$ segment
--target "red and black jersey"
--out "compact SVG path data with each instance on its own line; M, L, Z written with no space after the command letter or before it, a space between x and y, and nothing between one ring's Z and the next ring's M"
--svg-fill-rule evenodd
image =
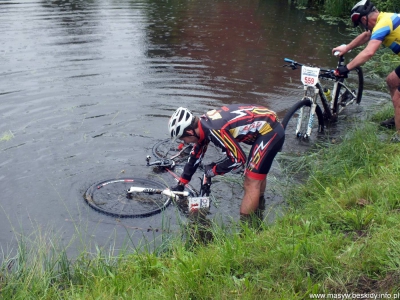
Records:
M236 104L224 106L221 109L208 111L205 115L201 116L199 122L198 126L200 133L198 143L194 145L188 163L186 164L180 180L183 183L188 183L195 172L205 153L210 140L225 153L229 159L225 160L214 168L216 174L224 174L245 164L247 159L246 155L241 147L239 143L245 143L251 145L259 135L264 135L272 131L276 126L280 124L275 112L261 106L255 105Z

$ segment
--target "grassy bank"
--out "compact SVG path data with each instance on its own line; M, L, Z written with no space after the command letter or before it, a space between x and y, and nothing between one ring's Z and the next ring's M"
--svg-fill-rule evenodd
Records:
M328 146L309 156L302 158L295 167L303 176L305 184L294 186L286 195L289 204L283 217L259 231L245 230L244 234L239 235L220 228L214 228L214 240L206 245L187 245L179 238L169 241L169 245L159 252L112 256L99 252L94 255L83 253L74 261L67 259L64 249L59 249L49 238L39 242L39 247L30 247L26 241L21 240L17 256L5 262L1 269L0 280L0 299L310 299L310 293L392 293L400 293L400 145L389 143L391 131L380 129L376 122L392 113L390 108L345 134L342 144Z

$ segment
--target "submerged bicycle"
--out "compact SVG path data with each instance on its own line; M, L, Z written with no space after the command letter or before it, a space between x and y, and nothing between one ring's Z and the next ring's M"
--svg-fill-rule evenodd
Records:
M205 211L209 209L210 205L211 179L204 174L200 186L200 190L196 191L192 186L186 184L186 190L182 192L172 191L162 183L154 180L136 177L130 177L106 180L93 184L85 193L84 197L89 206L97 211L114 217L123 218L134 218L147 217L159 213L171 204L171 202L176 202L184 213L193 213L199 210ZM168 159L158 160L150 163L151 159L149 155L146 159L148 166L153 166L173 172L172 170L175 166L175 161Z
M291 107L283 118L282 125L284 126L286 134L285 145L290 145L294 148L300 144L317 138L318 134L324 132L325 124L337 121L340 113L348 106L354 103L360 104L362 97L364 82L363 73L361 67L357 67L349 73L347 77L338 77L334 75L334 70L304 65L286 57L284 61L290 64L284 66L295 70L301 67L301 80L304 86L304 95L302 99ZM338 63L338 67L344 64L344 56L339 56ZM331 84L324 87L320 81L324 80Z

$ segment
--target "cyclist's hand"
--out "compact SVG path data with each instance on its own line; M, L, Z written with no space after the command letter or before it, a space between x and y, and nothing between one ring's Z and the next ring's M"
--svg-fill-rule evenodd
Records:
M184 185L182 185L178 183L177 185L170 187L170 190L173 191L183 192L184 190Z
M207 165L206 164L204 168L206 176L210 178L215 176L216 174L214 168L216 164L214 163L210 163L212 164Z
M347 51L346 50L346 46L344 43L343 45L336 47L332 49L332 54L336 56L340 55L344 55Z
M347 77L347 76L349 72L349 70L346 65L338 67L334 72L334 75L340 77Z

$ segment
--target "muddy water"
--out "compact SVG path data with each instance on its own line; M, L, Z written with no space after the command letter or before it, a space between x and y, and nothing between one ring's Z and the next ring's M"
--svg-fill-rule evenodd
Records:
M160 235L154 230L169 224L174 231L180 216L172 205L165 214L142 219L117 219L99 214L85 204L82 195L91 184L100 180L122 176L146 176L152 173L145 165L145 157L157 141L167 137L166 124L169 117L178 106L188 106L198 115L208 109L231 103L254 103L266 105L278 112L281 117L301 93L299 73L282 68L283 58L288 57L298 61L334 68L336 60L330 54L331 47L346 42L344 27L309 21L305 17L314 16L312 11L297 10L283 1L230 0L174 1L113 1L109 0L89 1L0 1L0 58L1 62L0 79L0 243L4 249L11 247L20 233L26 234L48 232L61 237L64 244L75 241L69 250L74 251L95 244L107 247L114 245L117 250L126 242L133 248ZM225 187L221 187L218 204L212 212L216 219L237 220L241 194L239 183L229 181ZM270 208L282 201L277 190L269 188ZM270 178L280 178L279 169L276 165Z

